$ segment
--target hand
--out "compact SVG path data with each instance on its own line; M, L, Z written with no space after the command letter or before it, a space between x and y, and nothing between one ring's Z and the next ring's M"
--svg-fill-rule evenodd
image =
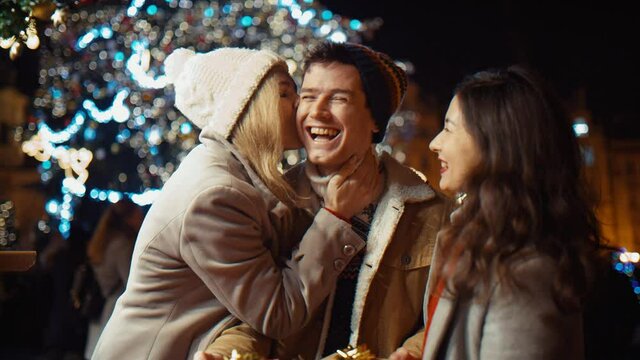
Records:
M224 360L224 357L220 355L208 353L203 351L198 351L194 356L194 360Z
M325 207L347 219L359 213L368 205L375 201L379 196L382 191L382 176L379 171L377 160L372 150L365 154L364 158L360 162L354 155L331 179L328 184L326 194L324 200Z
M393 353L389 356L389 360L420 360L420 358L402 347L400 347Z

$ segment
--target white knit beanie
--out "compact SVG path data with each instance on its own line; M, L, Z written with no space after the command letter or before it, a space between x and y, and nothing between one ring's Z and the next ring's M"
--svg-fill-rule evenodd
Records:
M287 64L277 55L270 51L239 48L221 48L205 53L197 54L191 50L179 47L166 58L164 65L168 83L173 84L175 89L175 106L191 121L200 128L210 129L228 139L246 106L267 73L274 67L281 66L286 72Z

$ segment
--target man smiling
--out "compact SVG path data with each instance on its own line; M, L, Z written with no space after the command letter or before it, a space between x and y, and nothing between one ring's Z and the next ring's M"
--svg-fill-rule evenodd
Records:
M348 222L366 241L366 248L347 264L336 261L333 266L343 270L332 296L307 326L295 335L275 343L265 352L261 336L244 325L231 330L227 343L244 350L253 350L265 356L283 359L301 358L308 359L326 356L349 345L365 344L376 356L386 358L400 346L417 357L420 353L423 334L422 303L437 232L446 218L447 204L415 171L399 163L386 153L374 155L372 144L382 141L389 119L398 108L406 90L406 75L388 56L361 45L346 43L324 43L309 52L305 60L304 73L296 119L298 133L307 153L307 161L289 170L286 175L302 200L301 206L312 215L323 207L333 210L320 200L329 180L352 157L364 158L364 166L375 167L370 180L378 183L376 200L362 212L350 218L334 213ZM215 342L208 350L211 354L221 354L222 344ZM345 247L345 253L355 250ZM247 346L247 337L253 338Z

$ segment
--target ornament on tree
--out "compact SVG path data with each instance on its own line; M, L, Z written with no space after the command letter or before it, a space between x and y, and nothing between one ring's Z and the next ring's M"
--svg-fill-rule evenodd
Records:
M9 49L11 60L14 60L21 54L24 43L29 49L36 50L40 45L40 40L38 36L37 21L44 22L53 21L56 27L60 25L65 19L61 14L66 13L66 5L62 3L58 4L48 0L13 0L9 9L0 12L0 46L4 49Z

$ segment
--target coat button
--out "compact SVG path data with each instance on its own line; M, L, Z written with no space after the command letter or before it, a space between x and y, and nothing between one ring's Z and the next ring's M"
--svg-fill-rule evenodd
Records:
M344 269L345 265L345 261L342 259L336 259L334 262L334 269L340 271L341 271Z
M355 254L356 250L356 248L352 245L348 244L343 247L343 254L347 256L352 256Z
M406 266L407 264L408 266L411 262L411 256L407 254L403 254L401 258L401 263Z

